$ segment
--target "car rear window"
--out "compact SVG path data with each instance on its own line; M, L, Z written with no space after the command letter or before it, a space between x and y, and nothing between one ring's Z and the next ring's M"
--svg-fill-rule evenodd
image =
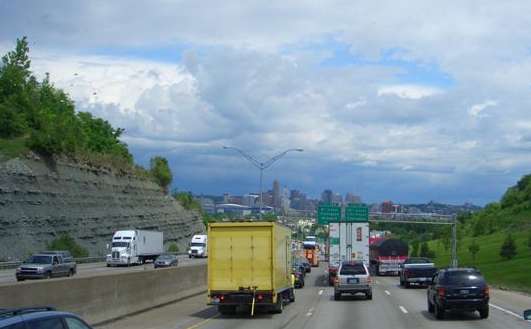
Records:
M365 268L362 264L343 264L340 271L340 275L358 275L367 274Z
M63 323L61 319L61 318L56 317L54 318L50 318L34 320L29 322L28 324L28 328L31 329L64 329Z
M480 274L476 272L464 271L451 271L447 272L443 279L443 284L458 285L477 285L484 284L484 278Z

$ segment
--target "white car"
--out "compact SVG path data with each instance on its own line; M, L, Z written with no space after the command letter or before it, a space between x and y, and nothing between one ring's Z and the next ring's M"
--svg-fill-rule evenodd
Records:
M353 295L359 293L363 293L369 301L372 299L372 279L366 266L362 261L345 261L341 263L335 278L334 289L334 299L339 300L342 294L349 294Z

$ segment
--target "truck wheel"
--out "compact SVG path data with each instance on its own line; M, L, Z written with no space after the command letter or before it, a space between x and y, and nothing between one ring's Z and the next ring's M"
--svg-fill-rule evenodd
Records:
M406 281L404 282L404 286L407 290L407 288L410 288L410 283Z
M444 308L442 308L436 303L435 302L434 309L435 317L438 319L444 319L444 312L445 312Z
M232 305L218 305L218 312L222 314L223 315L231 315L235 313L236 311L236 306Z
M70 269L68 273L68 277L70 277L74 276L74 270L72 269Z
M290 303L295 302L295 298L294 289L290 289L289 292L289 301L292 302Z
M488 318L489 314L489 307L487 306L485 307L484 307L478 310L480 314L480 318L483 319L484 319Z
M274 307L273 308L272 313L281 314L283 311L284 304L283 301L283 295L282 293L277 295L277 301Z
M366 295L366 299L368 300L372 300L373 296L372 295L372 290L370 293L369 291Z
M334 300L338 301L339 300L341 299L341 293L339 292L334 292Z
M107 263L106 266L107 267L111 267L111 265Z
M24 281L24 279L22 278L17 277L17 281Z
M50 272L46 272L45 276L43 277L46 279L50 279L52 277L52 273Z
M404 280L403 282L402 278L400 278L400 286L404 286Z
M192 257L192 255L189 255L190 260Z

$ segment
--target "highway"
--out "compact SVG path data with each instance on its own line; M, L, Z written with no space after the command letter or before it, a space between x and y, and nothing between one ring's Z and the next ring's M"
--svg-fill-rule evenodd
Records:
M153 269L153 263L148 263L143 265L139 265L128 267L106 267L106 263L102 262L97 263L77 264L77 274L73 277L89 277L99 275L104 275L114 273L122 273L134 271L140 271L148 269ZM0 285L17 283L15 276L15 269L0 270ZM178 266L188 266L194 264L206 263L206 259L194 259L196 258L189 259L187 255L178 255ZM19 282L20 285L31 280Z
M323 266L313 270L306 278L306 288L296 290L296 302L286 306L282 314L270 314L266 312L260 312L252 319L245 310L233 316L221 316L214 307L206 306L206 293L97 327L103 329L223 329L239 328L246 329L272 328L293 329L373 328L380 329L391 328L396 329L429 328L437 329L448 328L459 329L476 328L495 329L530 328L531 324L518 317L523 309L531 306L531 297L512 293L493 290L491 301L492 305L489 319L481 320L477 314L467 313L448 313L446 320L437 320L426 309L426 290L421 288L405 289L400 287L396 277L377 277L373 293L373 301L368 301L361 297L344 296L341 301L333 301L333 288L326 285Z

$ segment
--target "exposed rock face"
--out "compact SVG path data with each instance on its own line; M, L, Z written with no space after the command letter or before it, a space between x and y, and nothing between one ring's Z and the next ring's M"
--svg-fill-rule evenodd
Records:
M160 187L150 180L132 175L119 175L108 170L95 168L62 160L50 164L35 156L25 159L12 159L0 163L0 259L20 259L33 252L45 249L47 243L63 233L67 233L88 250L91 256L106 255L106 245L110 240L114 231L122 229L142 229L163 231L165 247L174 242L178 244L180 251L184 251L193 234L202 232L204 228L199 213L185 210L179 203L162 193Z

